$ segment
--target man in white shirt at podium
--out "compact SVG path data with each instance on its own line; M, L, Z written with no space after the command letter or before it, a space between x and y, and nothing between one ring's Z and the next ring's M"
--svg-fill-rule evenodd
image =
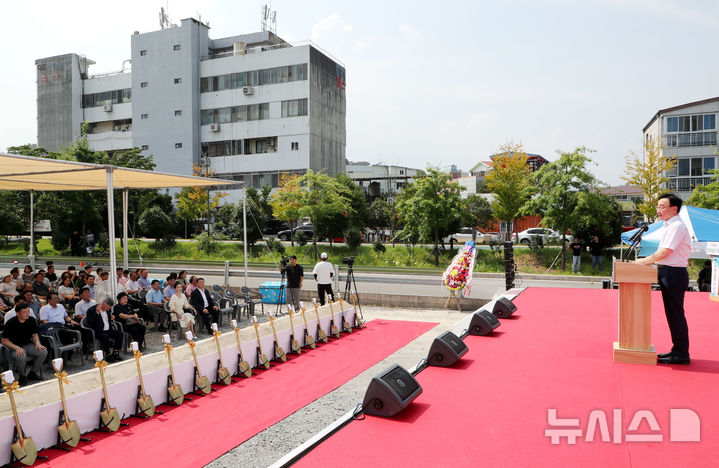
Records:
M667 320L671 334L673 346L670 352L658 355L658 362L664 364L690 364L688 329L684 308L684 298L689 282L687 267L691 251L691 241L689 233L679 216L682 200L674 194L664 194L659 197L656 209L658 218L664 221L665 230L657 251L650 256L636 260L636 263L648 265L657 264L658 270L658 278Z

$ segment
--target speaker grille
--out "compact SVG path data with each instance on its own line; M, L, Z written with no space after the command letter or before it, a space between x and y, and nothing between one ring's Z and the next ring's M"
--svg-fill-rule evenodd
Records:
M456 354L461 355L462 351L467 347L461 339L455 335L451 333L446 333L439 337L442 341L449 345L449 346Z
M393 389L402 401L407 400L419 387L418 383L401 367L397 367L380 378Z

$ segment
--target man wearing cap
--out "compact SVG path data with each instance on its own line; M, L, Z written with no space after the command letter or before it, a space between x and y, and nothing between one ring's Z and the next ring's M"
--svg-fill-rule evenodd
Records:
M333 297L333 293L331 283L333 277L334 271L333 265L327 260L328 256L326 252L321 252L321 261L316 264L313 271L313 275L317 283L317 290L321 306L325 304L325 292Z
M299 310L300 294L303 282L303 267L297 263L297 259L296 255L291 255L290 258L289 264L285 266L284 271L287 278L287 299L288 304L292 304L295 310Z

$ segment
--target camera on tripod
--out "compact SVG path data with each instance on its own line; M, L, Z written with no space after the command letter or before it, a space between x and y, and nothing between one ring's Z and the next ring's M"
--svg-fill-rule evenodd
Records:
M342 259L342 263L346 265L350 268L353 266L355 259L355 257L345 257Z
M283 269L286 267L289 261L289 259L283 255L281 258L281 259L280 263Z

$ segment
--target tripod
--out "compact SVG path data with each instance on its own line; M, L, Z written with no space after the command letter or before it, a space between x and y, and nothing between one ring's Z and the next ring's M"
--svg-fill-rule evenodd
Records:
M281 315L281 306L285 298L285 293L286 285L285 287L286 269L286 265L282 265L281 272L280 290L277 303L276 309L275 316Z
M344 292L344 301L350 303L352 299L352 291L354 291L360 315L362 318L361 310L361 306L352 265L348 265L348 269Z

